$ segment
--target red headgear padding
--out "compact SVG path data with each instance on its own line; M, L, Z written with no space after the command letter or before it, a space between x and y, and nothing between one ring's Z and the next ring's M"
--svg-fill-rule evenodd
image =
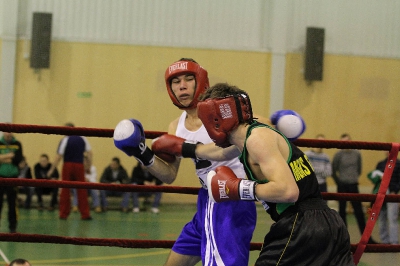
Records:
M171 99L174 104L181 109L191 109L196 107L198 102L198 98L200 94L204 93L207 88L209 88L209 82L208 75L207 71L198 64L194 62L190 61L181 60L174 63L169 66L165 72L165 80L168 92ZM187 106L182 105L178 100L172 90L171 85L171 79L175 77L181 75L185 74L192 74L195 76L196 84L195 93L192 102Z
M251 105L248 95L244 94L229 96L221 98L210 98L198 103L197 108L198 117L200 118L210 137L217 146L223 147L227 147L231 145L229 142L229 133L236 128L237 128L240 123L253 123L253 117Z

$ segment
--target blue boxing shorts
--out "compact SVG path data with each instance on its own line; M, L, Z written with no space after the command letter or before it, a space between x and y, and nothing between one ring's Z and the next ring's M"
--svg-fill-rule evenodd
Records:
M221 266L236 265L248 265L250 249L250 244L256 224L257 216L255 204L253 201L231 201L220 203L216 203L209 201L207 189L201 188L198 195L197 206L197 211L192 220L185 225L180 235L171 250L179 254L193 256L200 256L202 259L202 264L207 266L216 265Z

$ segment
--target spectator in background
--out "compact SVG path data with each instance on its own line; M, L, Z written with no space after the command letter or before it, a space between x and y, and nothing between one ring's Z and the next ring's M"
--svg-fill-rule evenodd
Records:
M91 158L92 156L91 146L85 137L74 135L70 136L66 136L62 138L59 144L54 162L47 174L47 177L51 177L54 171L57 167L60 161L63 159L62 176L62 181L76 181L85 182L85 176L83 162L84 152ZM60 196L59 213L59 218L63 220L67 219L71 210L71 203L70 188L62 188ZM90 214L90 210L88 202L87 189L77 189L78 199L78 205L81 216L81 220L92 220ZM65 127L74 127L74 124L66 122Z
M164 183L158 179L148 171L146 167L139 163L132 169L131 183L137 185L161 185ZM162 192L154 192L154 199L151 210L155 214L159 213L159 208ZM139 196L143 193L139 192L132 192L133 204L133 212L137 214L140 210L139 205ZM146 199L152 194L144 192Z
M325 153L323 152L323 148L314 148L305 152L305 153L309 160L313 168L316 175L317 179L320 189L321 192L327 192L327 185L326 181L327 177L331 176L332 175L332 171L331 162L329 156ZM321 140L325 140L325 136L322 134L318 134L315 139Z
M23 155L23 158L19 164L18 166L19 168L19 176L17 177L21 178L32 179L32 173L31 168L27 163L26 159ZM21 189L26 196L24 204L24 208L27 209L31 208L30 207L32 196L34 191L34 187L22 187ZM21 199L18 199L18 203L20 200Z
M15 138L11 132L3 132L3 136L0 139L0 177L7 178L17 178L19 175L19 170L18 166L23 158L22 144ZM7 195L8 211L8 217L9 227L10 233L15 233L17 226L17 208L16 204L17 198L17 187L9 186L0 186L0 218L3 205L3 198L5 193Z
M333 159L332 166L332 175L337 185L337 193L359 193L358 182L362 169L362 159L361 154L358 150L350 149L342 149L335 154ZM366 225L365 217L361 202L359 201L351 201L354 210L354 214L356 218L360 233L362 235ZM339 213L341 217L347 226L346 212L346 207L347 201L343 200L339 202ZM346 133L343 133L340 138L341 141L350 141L351 139L350 135ZM371 238L370 238L368 243L373 244L378 243Z
M98 182L97 177L97 170L95 166L92 163L88 156L85 155L84 158L85 179L87 183L88 182L96 183ZM101 211L100 202L99 191L94 189L88 189L88 195L89 193L92 199L92 204L93 208L96 213L100 213ZM73 204L72 211L77 213L78 209L78 201L77 196L76 189L72 189L73 199Z
M100 183L117 184L129 184L130 180L126 170L121 164L119 157L114 157L109 165L104 170L100 179ZM108 202L107 197L111 196L115 196L122 197L121 208L123 212L128 212L130 192L112 191L102 190L100 191L101 199L101 203L103 211L107 211L108 207Z
M23 259L19 258L18 259L14 259L14 260L10 262L9 266L31 266L31 265L28 260Z
M399 244L399 236L398 238L399 230L398 218L399 210L399 206L398 202L385 202L383 205L379 214L379 231L380 239L383 244ZM368 177L375 185L373 191L374 194L378 193L381 182L388 158L389 153L386 151L386 158L378 162L376 169L368 173ZM397 195L400 190L400 160L397 158L392 174L387 192L387 194Z
M47 154L41 154L39 158L39 162L35 164L34 168L35 178L38 179L52 179L59 180L59 171L55 168L50 177L47 177L47 174L52 165L49 161L49 158ZM53 211L58 203L58 193L59 189L57 187L53 188L40 186L35 188L36 193L38 202L38 210L41 211L43 210L43 197L42 199L43 194L51 194L51 200L50 205L48 209L49 211Z

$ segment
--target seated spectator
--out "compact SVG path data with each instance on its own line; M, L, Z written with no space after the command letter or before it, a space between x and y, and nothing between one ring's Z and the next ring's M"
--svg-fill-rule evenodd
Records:
M106 167L100 179L100 183L117 184L129 184L130 182L129 177L125 168L121 165L119 157L114 157L108 167ZM103 211L107 211L108 205L107 197L111 196L115 196L122 197L121 207L123 212L127 212L129 203L130 192L113 191L101 190L100 193L101 199L101 203Z
M18 166L19 168L19 178L23 178L32 179L32 173L31 168L27 163L26 158L23 156L21 161ZM32 196L34 191L34 187L23 187L21 188L22 192L26 195L25 203L24 204L24 208L29 209L30 207ZM20 201L20 199L17 200Z
M133 168L131 180L131 183L137 185L162 185L163 183L149 172L142 164L139 163ZM154 193L141 192L132 192L133 204L133 212L137 214L140 210L139 205L139 196L144 196L147 201L148 196L149 197ZM159 213L159 206L162 194L162 192L155 192L154 195L154 199L151 210L154 213Z
M87 182L97 183L98 182L97 177L97 170L95 166L92 163L89 157L85 155L84 158L85 180ZM101 211L99 193L99 191L94 189L88 189L88 195L90 195L92 199L92 204L93 208L96 213L100 213ZM73 200L72 201L72 211L77 213L78 209L78 200L77 196L76 189L72 189Z
M49 161L49 158L47 154L43 154L41 155L40 156L39 161L34 167L35 178L38 179L53 179L58 180L59 178L59 174L57 168L55 168L50 178L47 178L47 174L52 165ZM58 189L57 187L53 188L47 187L36 187L35 189L38 201L38 210L41 211L43 210L43 200L42 195L47 194L51 194L51 200L50 205L48 209L49 211L53 211L58 203Z

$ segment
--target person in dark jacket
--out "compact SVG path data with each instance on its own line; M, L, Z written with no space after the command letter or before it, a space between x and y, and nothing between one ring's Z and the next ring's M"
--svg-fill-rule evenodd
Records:
M337 185L337 193L359 193L359 185L358 181L362 170L362 157L360 151L353 149L342 149L335 153L332 163L332 177L335 181ZM360 233L362 235L366 226L366 220L361 201L351 201L351 203ZM347 227L347 215L346 211L347 201L343 200L339 200L339 213ZM347 133L343 133L340 138L341 141L351 141L351 136ZM374 240L371 236L367 243L372 244L377 244L378 242Z
M26 159L23 155L23 159L20 162L18 166L19 168L19 176L17 177L21 178L32 179L32 173L31 168L28 164ZM20 187L18 192L23 193L26 195L24 206L25 209L29 209L30 207L32 196L34 191L34 187ZM18 197L18 202L22 201L19 198ZM21 206L21 205L22 204L18 205Z
M129 184L130 182L129 177L125 168L121 165L119 157L114 157L109 165L104 170L101 176L100 181L101 183L118 184ZM115 196L122 197L121 207L123 212L127 212L128 210L129 200L130 196L130 192L113 191L101 190L100 193L101 199L101 203L103 211L107 211L108 205L107 196Z
M12 133L8 132L3 132L3 136L0 140L0 178L17 178L19 175L19 164L23 158L22 144L14 137ZM17 195L17 187L11 186L0 186L0 215L2 210L4 193L7 195L8 211L8 217L9 227L10 233L15 233L17 226L17 207L16 203Z
M137 185L161 185L164 183L158 179L147 170L148 169L139 163L133 168L131 178L131 183ZM159 207L161 199L162 192L155 192L154 195L154 202L153 200L151 211L156 214L159 213ZM137 213L140 211L139 204L139 197L143 194L139 192L132 192L133 204L133 213ZM146 199L151 196L151 193L143 192Z
M47 177L47 174L52 165L49 160L49 158L47 154L42 154L41 156L40 154L39 162L35 164L34 168L35 178L38 179L53 179L58 180L59 178L59 173L56 167L50 177ZM43 210L43 204L42 195L48 193L52 194L51 195L51 201L50 205L48 209L49 211L53 211L58 202L58 193L59 189L57 187L53 188L43 187L36 187L35 189L38 201L39 208L38 206L39 211Z

